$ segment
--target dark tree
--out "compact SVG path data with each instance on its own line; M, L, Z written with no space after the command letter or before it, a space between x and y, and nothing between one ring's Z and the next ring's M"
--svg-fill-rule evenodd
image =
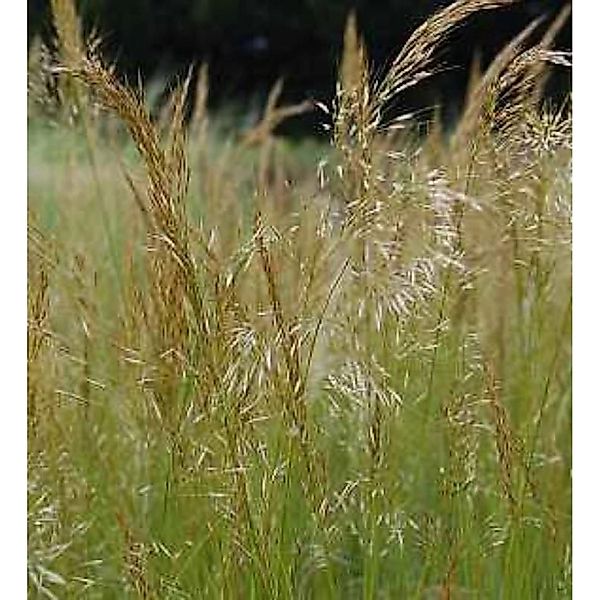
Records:
M288 100L297 100L307 96L325 98L332 94L345 21L350 10L356 11L360 28L367 42L375 68L380 68L392 58L413 30L435 10L450 4L448 0L81 0L78 5L86 30L96 29L102 34L105 49L121 70L130 77L174 76L185 72L192 62L206 61L210 63L213 103L267 89L280 76L286 77L285 93ZM469 66L477 52L484 66L499 49L535 17L546 13L549 21L568 0L523 0L510 8L494 11L475 17L449 39L442 57L447 68L445 73L436 77L415 94L408 94L404 100L407 109L441 103L447 110L456 109L463 96ZM29 16L29 39L39 32L46 38L50 36L48 0L28 0ZM563 92L571 87L568 73L552 80L553 94ZM571 48L571 25L569 21L559 37L558 46L564 49Z

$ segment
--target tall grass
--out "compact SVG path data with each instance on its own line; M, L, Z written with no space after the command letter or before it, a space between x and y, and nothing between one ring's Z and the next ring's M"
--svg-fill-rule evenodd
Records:
M411 115L389 115L403 91L436 71L437 53L449 32L475 13L511 3L507 0L460 0L432 17L415 32L384 73L375 79L354 16L347 23L336 96L331 106L320 104L332 133L330 148L322 147L312 166L274 131L281 120L313 106L277 107L282 83L275 85L261 121L243 136L219 140L206 109L208 70L201 68L190 125L184 124L193 73L176 89L159 123L151 118L142 91L124 84L100 57L98 44L81 44L72 2L53 2L62 60L57 72L82 98L87 116L100 106L104 116L76 119L58 110L52 129L31 114L28 368L29 462L29 592L32 598L569 598L571 581L570 411L571 211L571 133L569 108L554 109L539 102L548 62L565 64L569 57L550 48L563 14L536 46L528 41L537 22L516 38L471 85L462 121L449 139L434 126L426 139L414 136ZM45 145L48 135L61 153L50 161Z

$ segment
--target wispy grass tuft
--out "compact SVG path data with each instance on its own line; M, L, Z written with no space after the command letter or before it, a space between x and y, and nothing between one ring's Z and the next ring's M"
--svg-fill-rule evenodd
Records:
M401 105L402 92L437 72L441 47L461 23L479 12L512 4L509 0L461 0L436 13L416 31L379 78L374 77L355 15L347 20L335 98L330 107L318 102L328 119L332 146L306 150L275 134L279 123L318 104L279 106L283 82L274 85L261 118L254 128L224 139L208 106L208 67L191 68L158 120L149 113L144 90L128 86L101 57L99 43L83 43L72 2L53 2L62 64L54 71L85 100L84 127L44 127L31 118L28 326L29 595L38 598L347 598L561 598L569 595L571 574L570 505L571 107L539 106L548 63L566 63L568 57L551 46L568 12L549 25L536 21L521 32L471 84L462 120L448 141L434 123L424 139L415 135L412 115L388 117ZM115 123L130 135L126 143L113 133ZM537 45L529 40L547 26Z

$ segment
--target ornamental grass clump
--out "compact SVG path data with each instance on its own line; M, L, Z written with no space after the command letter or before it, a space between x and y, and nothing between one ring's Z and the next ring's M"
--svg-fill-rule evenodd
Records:
M28 278L29 594L33 597L147 598L444 597L561 598L569 595L571 574L570 510L571 118L569 102L558 108L540 101L548 67L567 68L569 56L551 46L568 15L567 8L551 24L536 20L506 45L485 69L473 71L463 115L449 136L434 122L423 138L415 134L416 116L402 113L402 93L439 72L441 50L462 23L482 12L516 4L517 0L458 0L426 20L376 77L355 14L347 19L334 101L278 106L284 83L274 85L259 123L244 132L222 134L208 105L208 66L196 67L171 91L163 116L153 117L143 88L129 86L101 56L101 42L83 42L73 3L52 2L60 55L38 67L79 93L81 119L53 117L57 126L43 129L31 115ZM313 144L310 159L274 133L281 121L318 106L324 113L330 146ZM48 158L48 135L64 152ZM111 134L115 121L128 139Z

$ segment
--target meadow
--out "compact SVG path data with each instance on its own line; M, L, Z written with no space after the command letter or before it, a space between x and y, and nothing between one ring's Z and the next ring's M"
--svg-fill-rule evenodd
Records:
M571 105L556 106L542 101L549 68L568 68L570 56L553 48L553 39L569 14L565 11L553 22L535 22L502 49L486 70L473 69L462 115L450 133L435 119L417 131L414 118L397 111L399 97L440 67L439 52L449 34L477 11L494 9L515 0L458 0L419 27L382 74L374 75L355 19L348 19L335 99L313 105L280 106L281 83L275 84L259 122L245 131L231 132L207 108L211 65L181 82L160 114L151 114L141 89L122 80L101 57L101 42L83 39L72 1L52 0L60 60L56 65L41 47L30 54L28 203L28 590L30 598L253 598L550 599L571 597ZM329 141L291 141L275 134L278 124L305 110L321 110Z

